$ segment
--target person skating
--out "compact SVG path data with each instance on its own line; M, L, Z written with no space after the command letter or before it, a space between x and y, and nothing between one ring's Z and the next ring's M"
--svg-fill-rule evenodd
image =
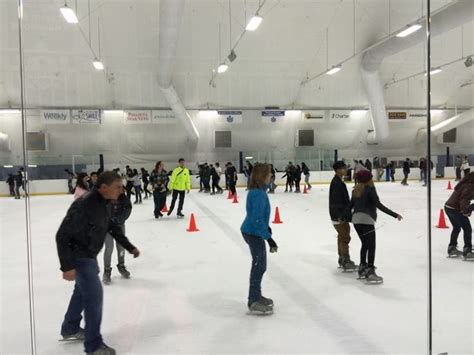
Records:
M302 161L301 168L302 172L305 177L305 184L307 185L307 189L310 190L312 189L312 185L310 183L310 171L307 165L303 162Z
M300 189L301 177L302 171L300 166L298 164L295 169L294 176L295 189L295 193L299 193L301 192Z
M89 190L92 190L96 183L97 182L98 174L97 172L91 172L90 174L90 178L88 182L89 188Z
M150 196L152 195L148 189L149 181L149 175L148 171L144 168L141 168L141 175L143 183L143 190L145 194L144 199L148 199L149 194Z
M23 186L24 181L23 180L23 174L20 172L22 171L18 171L14 178L15 188L15 199L20 199L21 197L20 192L20 188L24 187Z
M470 172L470 164L467 156L464 156L464 160L463 158L461 169L463 170L464 176L465 178Z
M113 237L128 251L136 257L140 255L139 251L125 236L120 228L112 223L112 219L110 200L115 200L120 196L122 184L121 177L116 173L107 171L101 174L94 189L84 197L73 202L60 226L56 236L57 250L63 279L70 281L75 281L75 287L61 329L61 334L65 340L72 339L84 340L85 353L96 355L112 355L116 354L115 350L107 346L103 341L100 330L102 316L103 294L102 284L98 276L99 271L97 256L104 244L106 234L110 231ZM85 329L80 329L81 315L84 311Z
M392 183L396 183L395 182L396 166L394 161L391 161L389 165L388 164L390 171L390 178Z
M210 193L211 188L210 184L211 176L211 169L208 164L207 162L203 164L202 171L202 180L204 189L204 193Z
M368 159L367 158L364 165L369 172L372 172L372 164L370 160Z
M377 194L372 178L372 174L368 171L362 171L357 174L358 185L354 189L352 193L352 198L348 207L343 214L341 220L346 221L351 220L358 234L362 244L360 254L359 277L364 279L370 283L379 283L383 282L383 278L377 275L375 271L376 232L375 227L377 219L377 209L399 220L403 219L400 215L390 210L381 203Z
M129 217L132 211L132 204L125 194L122 185L121 190L121 194L117 200L111 200L110 204L112 205L112 216L111 221L113 225L121 228L123 234L125 235L125 222ZM111 284L111 275L112 269L111 264L111 260L114 247L114 239L110 230L106 236L105 240L104 259L104 269L103 280L104 284ZM117 268L120 274L126 279L130 278L130 274L125 265L125 248L115 239L118 261Z
M170 208L167 215L170 216L173 211L175 206L176 200L179 195L179 200L177 214L178 217L185 217L182 213L184 202L185 196L185 192L189 193L191 188L190 175L189 170L185 166L185 162L183 158L179 158L179 166L173 170L170 183L169 188L172 192L172 199Z
M448 257L454 257L463 256L465 260L474 260L474 255L472 252L472 228L469 219L472 212L471 200L474 200L474 172L467 174L455 187L454 191L446 203L444 209L453 227L450 242L448 248ZM457 249L457 242L461 229L463 230L464 238L464 247L462 252Z
M228 162L227 165L226 171L227 181L228 187L231 192L232 196L236 194L237 174L236 168L235 168L231 162Z
M134 186L133 178L134 174L132 168L131 170L129 166L126 167L126 172L125 176L126 180L126 194L129 199L131 199L132 191L132 190Z
M76 185L74 189L74 199L76 200L89 192L88 176L87 173L79 173L77 177L77 180Z
M163 215L161 212L165 206L168 190L167 186L169 181L169 177L167 172L164 168L164 163L158 161L155 166L155 168L152 172L150 178L153 190L154 206L154 215L156 219L163 217Z
M74 174L68 169L63 170L67 173L67 180L68 190L69 194L74 194L74 189L73 182Z
M250 189L249 188L251 175L252 174L253 166L252 164L248 159L244 168L244 174L247 180L247 186L246 190Z
M273 300L262 296L261 287L262 278L266 270L266 252L265 239L269 243L271 253L277 252L278 248L277 244L272 238L272 231L269 225L270 215L270 204L266 189L271 180L271 173L270 166L266 164L255 164L253 168L246 204L246 216L241 226L241 230L244 240L248 244L252 258L249 292L247 304L250 312L265 314L273 312Z
M219 186L220 176L216 167L214 167L211 163L210 167L212 182L212 191L211 195L215 195L216 193L216 188L218 194L222 194L223 193L223 189Z
M332 223L338 234L337 238L338 252L338 265L346 271L349 270L355 270L356 266L350 257L349 244L351 240L350 231L350 225L348 221L341 221L340 217L350 203L350 199L346 184L343 179L347 172L347 165L342 161L337 161L333 166L335 174L331 182L329 193L329 212Z
M410 173L410 167L411 163L409 158L406 158L406 159L403 164L403 170L404 178L401 183L402 185L407 186L408 186L407 180Z
M276 183L275 185L276 175L276 171L273 165L274 164L270 164L271 175L271 179L269 187L269 193L270 193L274 194L277 187Z
M141 174L139 174L137 169L133 169L133 171L132 180L135 193L135 200L134 204L142 204L142 198L141 189L142 187Z
M285 173L282 177L283 180L286 176L286 183L285 192L291 192L293 191L294 175L296 171L296 170L292 162L290 161L285 169Z
M15 195L15 179L13 175L14 174L8 174L8 179L7 177L6 183L8 184L9 188L9 193L11 197L14 197Z
M455 169L456 181L460 181L462 178L461 170L462 164L462 160L460 156L458 154L455 158Z

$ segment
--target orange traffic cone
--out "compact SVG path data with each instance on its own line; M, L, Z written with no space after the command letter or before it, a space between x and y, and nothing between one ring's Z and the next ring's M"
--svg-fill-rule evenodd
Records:
M304 192L302 193L307 194L308 193L307 186L305 183L304 188Z
M228 195L227 199L232 199L232 194L230 189L228 189Z
M165 201L165 204L161 211L162 212L167 213L168 211L167 205Z
M192 212L190 219L189 227L188 227L187 231L190 232L195 232L199 231L199 230L196 225L194 214Z
M235 193L233 198L233 202L231 203L238 203L237 194Z
M435 227L441 229L445 229L449 228L446 223L445 216L443 209L441 209L440 212L438 225Z
M283 223L280 218L279 208L277 206L275 212L275 217L273 222L271 223L277 224L281 224Z
M452 190L452 186L450 181L448 181L448 185L447 190Z

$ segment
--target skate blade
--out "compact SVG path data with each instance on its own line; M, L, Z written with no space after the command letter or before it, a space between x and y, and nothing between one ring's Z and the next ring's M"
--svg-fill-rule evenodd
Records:
M463 261L466 262L474 262L474 259L472 258L463 258Z
M70 343L77 342L83 342L84 340L85 339L75 338L61 338L63 339L59 339L58 342Z
M366 283L368 285L375 285L382 284L383 282L383 280L376 281L372 281L366 280L365 284Z
M447 258L450 259L456 259L462 257L461 255L448 255Z
M250 309L247 313L248 315L259 316L265 316L272 315L274 313L272 308L272 310L267 312L254 311L250 311Z

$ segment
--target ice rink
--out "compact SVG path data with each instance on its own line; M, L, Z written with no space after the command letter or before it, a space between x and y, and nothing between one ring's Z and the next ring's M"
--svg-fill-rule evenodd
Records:
M307 195L284 193L281 185L270 198L273 212L278 205L284 224L273 226L274 238L279 246L278 254L268 254L268 265L263 284L263 294L275 300L275 313L269 316L248 316L246 305L251 255L238 229L245 215L246 191L238 189L239 203L234 204L223 195L211 196L194 190L186 197L183 220L170 217L158 221L154 219L152 199L135 206L126 226L128 238L142 251L138 260L127 255L126 264L133 277L128 280L120 278L114 266L112 284L104 287L104 312L102 331L106 343L117 349L117 354L425 354L427 339L427 255L426 189L413 180L407 188L399 184L381 183L376 185L382 202L405 218L400 222L380 212L377 227L377 272L386 281L381 285L367 285L356 279L356 273L342 273L337 268L336 234L328 215L328 185L316 185ZM82 354L82 343L58 343L60 326L74 285L62 280L55 244L55 233L72 200L72 196L31 197L35 311L38 354ZM434 353L474 354L474 291L474 264L445 257L451 229L433 229L433 303ZM23 201L1 198L1 206L1 309L2 317L0 354L25 354L29 352L27 260ZM433 227L437 222L439 211L451 193L446 189L447 181L435 181L433 185ZM359 262L359 239L352 227L351 253L354 261ZM191 212L195 214L199 232L190 234L186 230ZM102 266L102 252L98 258Z

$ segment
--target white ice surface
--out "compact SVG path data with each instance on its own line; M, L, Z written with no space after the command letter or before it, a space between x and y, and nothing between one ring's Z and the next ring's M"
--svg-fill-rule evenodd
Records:
M239 190L240 204L233 204L223 195L211 196L193 191L186 196L184 221L172 218L156 221L153 217L151 200L145 200L143 205L135 206L127 225L127 235L143 254L137 259L127 256L126 263L133 277L128 280L121 279L114 267L112 285L104 287L105 298L102 331L105 341L122 354L427 354L427 246L426 189L413 181L409 187L386 183L376 185L382 202L405 217L401 223L380 212L377 228L377 271L385 280L385 284L374 286L357 281L354 274L341 272L337 269L336 234L328 218L328 186L315 186L309 195L285 194L281 187L270 198L273 210L278 205L284 224L272 226L279 249L278 254L268 254L268 267L263 284L263 294L275 300L275 313L271 316L249 316L246 309L250 256L239 230L245 211L245 191ZM72 199L69 195L31 198L31 209L37 354L82 354L83 345L58 343L60 326L74 284L61 279L55 245L55 233ZM445 258L450 230L433 229L433 297L434 353L473 354L474 264ZM1 242L1 295L0 354L25 354L29 352L29 327L26 243L24 220L24 200L0 199ZM434 226L440 209L450 193L443 182L434 182L433 221ZM186 232L190 212L195 213L200 233ZM353 259L358 263L359 239L352 229L351 251ZM98 258L102 266L102 253Z

